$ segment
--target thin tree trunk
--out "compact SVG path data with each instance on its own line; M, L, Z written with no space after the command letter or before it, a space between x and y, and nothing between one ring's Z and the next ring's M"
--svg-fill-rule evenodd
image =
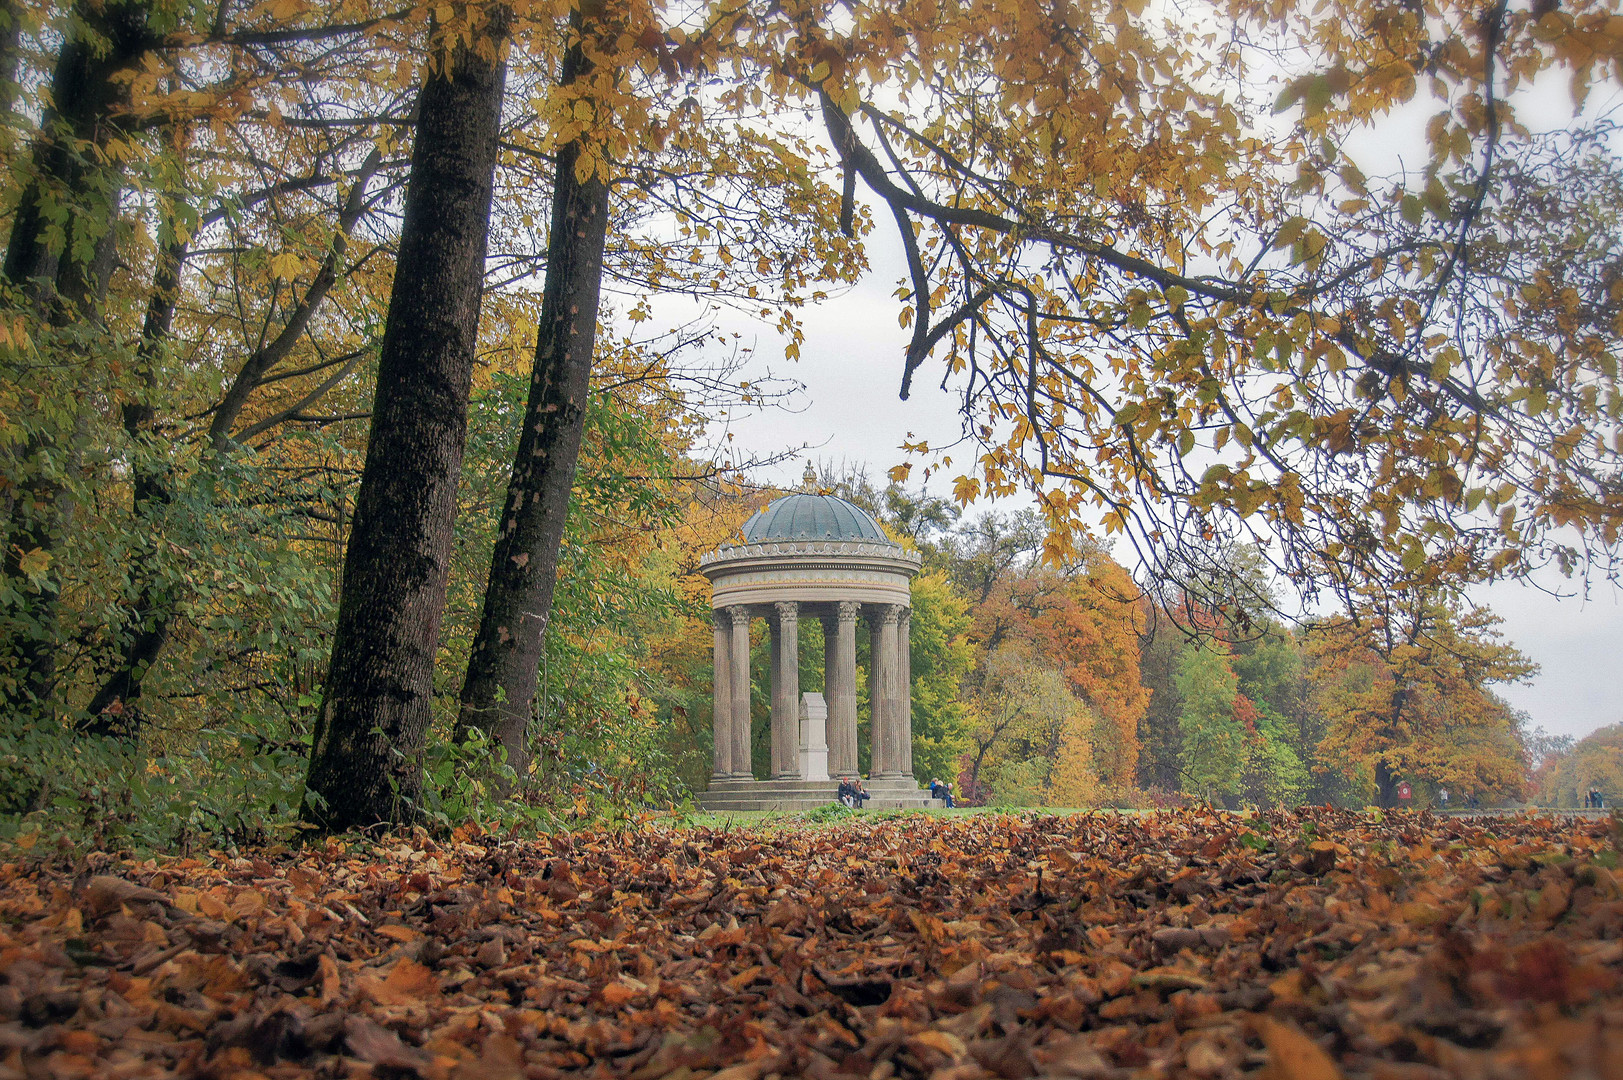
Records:
M172 500L167 453L152 431L162 358L169 344L187 244L172 234L160 247L136 361L140 396L124 404L121 416L132 454L133 505L139 555L132 571L141 582L133 605L124 613L127 630L113 671L107 676L89 704L81 730L104 736L137 734L144 725L138 703L144 677L168 641L173 615L173 600L156 579L156 533L159 520Z
M538 339L526 411L491 564L479 627L474 639L461 696L458 732L478 728L492 735L505 749L507 761L522 779L528 773L528 738L569 500L581 444L597 324L608 210L608 183L598 172L581 181L575 173L581 144L574 140L560 147L556 157L552 219ZM564 87L590 74L591 65L578 41L564 54L559 83ZM576 34L597 32L583 20L600 18L601 5L590 11L584 3L571 22Z
M304 294L294 306L276 337L249 356L214 410L209 431L211 446L217 452L228 452L233 442L252 437L233 430L252 394L262 383L267 374L291 352L337 282L347 250L348 237L365 211L367 185L382 163L382 154L375 148L361 166L351 191L340 209L334 235L323 261ZM268 422L255 430L264 430Z
M345 563L336 632L321 710L316 720L303 816L326 830L412 820L420 810L420 755L430 718L432 676L449 570L456 487L464 449L505 75L500 56L511 16L498 8L484 34L479 55L458 49L449 76L429 75L421 92L411 174L407 187L397 267L381 349L369 442Z
M144 397L125 404L122 418L134 454L133 477L135 512L147 539L174 496L168 486L169 469L163 443L152 436L154 410L151 403L163 350L167 347L187 245L173 239L161 249L137 360ZM125 609L122 625L132 628L120 646L119 657L91 700L81 729L99 735L135 735L145 724L138 704L145 676L168 643L176 613L175 599L154 580L155 561L149 556L131 575L141 581L135 601ZM266 372L288 354L337 281L349 235L365 210L365 189L382 161L375 149L361 166L352 189L340 208L336 231L322 266L274 340L248 358L216 410L210 437L217 456L234 448L233 426ZM359 354L295 407L257 422L236 435L245 439L305 407L347 376L359 361Z
M72 419L58 427L44 418L7 465L14 469L16 492L5 538L4 558L0 560L0 582L6 582L20 601L6 634L11 653L5 664L12 670L0 706L27 713L50 712L55 693L55 660L59 648L60 546L70 527L75 506L69 490L70 478L80 470L93 412L77 394L66 403ZM80 383L91 380L87 329L101 326L101 309L116 256L116 233L110 229L98 237L90 260L51 258L56 274L54 285L40 285L49 308L49 327L76 335L57 344L57 355L71 358ZM116 217L116 204L108 213Z

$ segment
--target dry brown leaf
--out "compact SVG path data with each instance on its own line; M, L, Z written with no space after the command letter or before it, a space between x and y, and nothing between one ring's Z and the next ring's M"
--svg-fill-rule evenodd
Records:
M1343 1073L1325 1050L1292 1023L1263 1016L1255 1019L1256 1029L1268 1052L1268 1062L1264 1073L1270 1080L1344 1080Z
M417 1002L438 993L438 981L431 969L407 957L396 962L383 980L373 976L363 978L360 983L365 993L380 1005L396 1005Z
M430 1056L419 1049L407 1046L398 1035L363 1017L353 1016L344 1022L345 1041L349 1054L364 1062L389 1068L417 1071L429 1064Z
M125 903L140 902L169 902L167 894L145 887L115 876L99 875L90 879L82 890L81 901L86 911L95 916L100 916L118 908Z

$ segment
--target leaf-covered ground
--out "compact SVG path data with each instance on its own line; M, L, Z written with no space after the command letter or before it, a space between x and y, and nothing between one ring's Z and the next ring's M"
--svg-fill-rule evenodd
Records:
M955 1079L1144 1076L1357 1078L1620 1076L1623 1072L1623 903L1609 822L1520 818L1482 822L1316 811L1251 819L1201 813L1020 819L907 817L770 833L648 828L503 842L490 838L321 847L237 858L121 862L102 855L67 863L13 850L0 868L0 1078L182 1076L572 1077L768 1080L773 1076Z

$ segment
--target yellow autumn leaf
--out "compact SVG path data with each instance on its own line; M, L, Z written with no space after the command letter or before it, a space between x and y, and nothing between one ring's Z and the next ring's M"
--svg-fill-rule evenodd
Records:
M290 281L296 279L303 270L303 260L297 255L290 252L282 252L272 257L269 261L268 267L273 277L278 280Z
M18 567L25 575L36 582L44 577L48 570L52 561L52 555L41 548L36 547L21 555L18 560Z

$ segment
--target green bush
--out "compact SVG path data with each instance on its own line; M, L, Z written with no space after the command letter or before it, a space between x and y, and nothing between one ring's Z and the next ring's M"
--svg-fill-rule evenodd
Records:
M0 837L32 832L65 837L89 847L119 850L185 852L242 844L260 844L293 837L305 770L306 746L270 726L247 723L232 731L202 731L183 745L159 751L137 744L74 733L58 725L42 723L15 727L0 734Z
M807 811L803 812L802 817L809 822L820 824L847 820L861 812L838 802L832 802Z

